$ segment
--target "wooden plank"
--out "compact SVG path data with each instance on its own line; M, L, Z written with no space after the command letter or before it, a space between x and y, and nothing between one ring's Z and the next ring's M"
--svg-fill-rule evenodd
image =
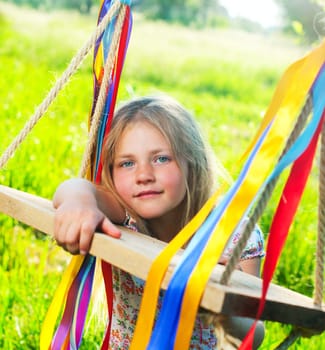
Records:
M121 227L122 235L121 239L115 239L100 233L96 233L91 246L90 253L142 279L146 280L151 264L166 244L158 240ZM250 317L254 318L257 310L261 292L262 280L258 278L240 271L234 271L229 286L222 286L218 282L224 269L222 265L217 265L212 274L201 301L201 307L217 313ZM325 330L325 307L318 308L313 305L313 299L274 284L271 284L267 295L267 299L262 319L291 324L310 329L321 331ZM50 201L31 194L0 185L0 212L12 217L47 234L53 235L54 210ZM180 251L173 259L163 282L163 289L167 286L174 268L182 252Z

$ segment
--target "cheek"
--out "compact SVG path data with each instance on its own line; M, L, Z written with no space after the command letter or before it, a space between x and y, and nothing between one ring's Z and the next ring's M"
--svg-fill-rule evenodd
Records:
M113 176L112 174L113 181L116 191L120 196L122 199L126 201L130 192L130 176L124 173L125 172L113 171Z
M165 178L165 186L171 189L174 194L174 196L183 199L186 193L186 180L179 169L173 171L172 172L171 170Z

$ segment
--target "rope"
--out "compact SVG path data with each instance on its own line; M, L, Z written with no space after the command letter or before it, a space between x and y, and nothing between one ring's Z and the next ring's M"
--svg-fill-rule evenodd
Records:
M297 339L301 337L306 338L310 338L315 335L320 333L320 331L313 330L300 327L297 327L293 326L289 334L274 350L285 350L289 348Z
M0 159L0 169L2 169L12 156L20 145L31 131L36 124L45 113L50 105L57 96L69 79L76 71L99 37L103 32L108 24L112 19L120 8L121 4L119 0L117 0L113 5L97 27L93 34L90 37L83 46L72 59L69 65L62 75L57 81L41 104L37 108L35 112L12 142L4 152Z
M263 212L277 182L278 176L266 185L256 206L249 220L243 233L234 249L233 253L230 258L220 279L220 283L226 285L229 281L232 273L236 268L240 259L241 254L254 228L256 223ZM309 94L302 110L299 115L296 123L288 139L285 147L279 159L279 161L288 150L296 139L302 130L309 115L312 109L312 99Z
M121 33L124 21L126 12L126 7L127 6L123 5L118 17L115 30L112 39L112 45L105 63L104 70L104 74L102 79L102 83L100 87L98 98L96 102L95 110L91 120L91 125L89 134L88 141L84 154L79 174L80 177L85 177L86 173L90 166L91 162L91 158L97 142L97 137L101 120L102 113L104 108L106 99L106 95L110 80L111 74L114 64L118 49L119 42L119 38Z
M285 350L289 348L302 334L300 330L296 328L293 328L290 333L275 349L276 350Z
M118 0L116 0L108 12L98 25L95 31L72 59L67 68L60 77L40 105L36 108L35 112L12 142L4 152L0 159L0 169L3 168L33 128L45 113L58 94L63 88L70 78L77 70L97 40L115 15L119 11L116 28L112 40L112 47L105 63L103 81L101 85L92 120L89 135L89 140L83 158L81 167L79 173L79 177L84 177L90 165L91 158L96 142L102 114L105 104L106 94L118 47L119 40L126 12L125 6ZM325 228L325 126L323 126L322 132L319 191L320 191L316 270L315 275L315 288L314 305L321 307L323 295L324 276ZM241 253L245 246L255 225L263 211L274 189L278 178L274 178L264 189L243 234L237 244L221 278L220 284L228 284L231 275L239 262ZM207 322L212 323L218 336L218 348L223 349L237 349L241 342L228 334L227 334L222 326L221 320L222 316L209 314L207 317ZM309 95L290 136L284 150L279 159L281 159L301 132L312 108L312 100ZM286 349L293 344L296 339L302 335L299 329L294 328L288 336L275 350L281 350Z
M321 137L320 162L319 185L319 194L318 217L318 234L317 238L316 259L315 280L314 303L315 306L321 307L322 303L323 296L324 282L324 256L325 234L325 125L323 124Z

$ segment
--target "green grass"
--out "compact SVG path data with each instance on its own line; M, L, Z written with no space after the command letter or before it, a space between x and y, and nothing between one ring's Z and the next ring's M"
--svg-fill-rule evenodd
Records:
M252 138L270 101L277 82L287 66L306 52L306 48L299 48L285 38L227 30L196 30L159 23L148 22L136 15L129 49L119 91L119 101L124 100L136 95L149 94L160 91L166 92L178 99L195 114L215 152L232 174L236 173L238 160ZM95 26L96 15L89 17L63 12L45 13L19 9L0 2L0 73L3 81L0 87L0 116L1 120L0 137L0 155L6 149L67 66L73 56L90 35ZM48 238L8 217L0 215L0 349L37 349L39 333L45 314L69 257ZM77 176L87 138L87 119L92 97L91 56L88 57L78 72L64 89L9 162L0 172L0 183L45 197L50 198L58 184L68 178ZM274 281L310 296L313 290L313 281L317 203L316 167L309 182L277 270ZM288 332L289 327L267 322L267 335L261 349L272 349ZM325 346L324 335L296 342L292 349L319 349ZM281 188L277 188L261 220L262 229L267 232ZM94 319L84 343L83 349L94 349L101 338Z

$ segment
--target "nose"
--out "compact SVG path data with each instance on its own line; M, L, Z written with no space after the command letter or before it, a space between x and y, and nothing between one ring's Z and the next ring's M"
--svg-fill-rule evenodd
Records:
M151 164L149 163L145 163L141 164L138 164L136 174L136 181L138 184L145 183L149 183L154 181L155 179L154 170Z

